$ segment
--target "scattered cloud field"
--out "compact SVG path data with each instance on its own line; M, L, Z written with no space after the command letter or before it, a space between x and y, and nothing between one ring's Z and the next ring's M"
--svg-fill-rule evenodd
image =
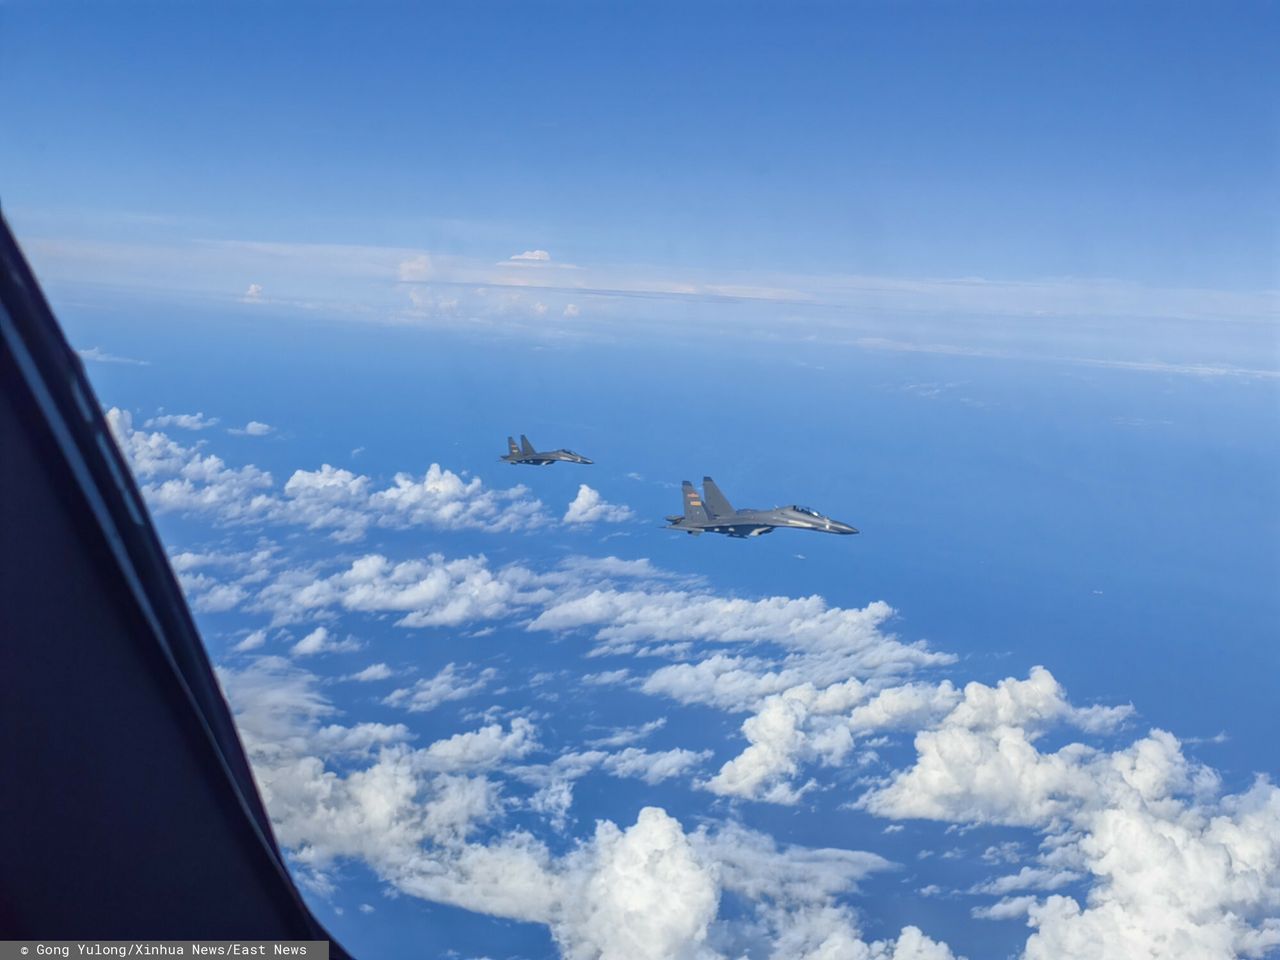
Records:
M217 422L200 414L154 416L139 430L129 413L114 408L107 416L154 509L202 523L215 547L176 551L172 561L194 606L209 623L238 622L218 669L281 843L313 896L339 897L350 864L367 866L391 892L546 927L564 958L770 957L947 960L960 955L922 920L873 937L865 934L869 886L911 878L921 897L965 900L973 923L1025 923L1028 960L1261 957L1280 943L1280 791L1266 777L1233 792L1170 731L1145 728L1137 704L1075 704L1047 664L990 683L966 678L967 663L941 647L897 635L888 603L843 609L818 596L744 596L664 570L647 559L572 553L558 559L449 552L450 534L470 530L519 547L522 533L633 520L633 512L584 484L561 516L522 486L497 489L433 463L424 474L397 473L390 483L329 465L297 470L282 484L254 465L231 466L201 443L185 444L159 429L203 430ZM929 877L930 848L909 865L882 851L920 824L1007 836L969 854L983 878L961 889ZM877 830L815 846L790 843L746 822L761 808L821 817L829 809L871 818ZM650 802L625 819L578 799L587 778L607 778L679 798L678 807ZM380 531L428 530L433 548L419 553L379 542ZM625 699L630 712L587 729L577 711L587 702L607 721L607 704ZM514 657L531 643L552 651L545 670L532 674ZM416 660L413 643L449 659L428 670Z

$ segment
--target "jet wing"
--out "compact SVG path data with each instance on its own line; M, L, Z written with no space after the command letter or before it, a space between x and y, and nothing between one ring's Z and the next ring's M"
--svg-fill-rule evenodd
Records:
M775 527L762 524L736 524L715 529L722 531L732 537L743 538L765 535L773 532Z

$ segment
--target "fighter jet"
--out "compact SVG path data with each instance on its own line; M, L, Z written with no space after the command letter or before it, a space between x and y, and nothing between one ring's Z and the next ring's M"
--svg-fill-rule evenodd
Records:
M789 528L839 534L855 534L859 532L856 528L825 516L807 507L792 505L765 510L745 509L735 510L711 478L703 477L704 496L700 497L695 487L688 481L683 482L684 515L665 517L670 524L667 529L681 530L695 536L705 532L721 533L736 538L754 537L770 533L776 528Z
M542 465L550 465L558 461L592 465L593 461L574 452L566 449L538 453L525 435L521 435L521 442L518 446L511 437L507 437L509 450L508 455L500 457L501 461L513 464Z

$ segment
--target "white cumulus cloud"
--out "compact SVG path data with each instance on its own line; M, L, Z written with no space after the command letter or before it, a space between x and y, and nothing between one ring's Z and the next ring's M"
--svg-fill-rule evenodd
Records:
M372 682L387 679L393 676L393 670L385 663L380 662L372 664L349 676L348 679L358 682Z
M648 806L640 811L636 823L625 831L608 821L598 824L593 841L570 857L563 882L565 890L551 928L567 960L692 960L713 955L704 946L710 924L718 911L719 889L714 874L697 857L680 824L661 809Z
M583 524L601 522L618 523L633 519L635 513L626 506L612 504L604 500L600 493L586 484L580 484L576 497L569 505L563 519L566 524Z
M291 651L294 656L311 656L324 653L351 652L361 648L362 644L353 638L337 639L326 627L322 626L313 630L292 646Z
M411 687L396 689L383 700L388 705L401 707L412 712L425 712L433 710L447 702L465 699L485 688L497 673L491 667L474 674L466 670L459 670L454 663L449 663L432 677L420 679Z
M259 629L251 632L247 635L232 648L237 652L246 652L257 649L264 645L266 640L266 630Z
M106 415L113 434L141 483L147 502L155 511L206 515L221 523L293 524L330 532L337 540L350 541L362 538L371 527L402 529L424 526L446 529L478 529L494 532L530 529L549 522L543 507L522 485L506 489L487 488L479 478L467 480L433 462L422 477L397 472L391 485L380 488L373 478L324 464L317 470L296 470L282 488L277 488L271 474L251 465L233 469L218 457L178 443L165 434L134 429L130 413L112 407ZM261 437L273 431L269 425L253 421L237 432Z
M268 424L258 421L251 420L243 428L231 428L227 431L234 435L239 435L255 437L260 437L268 435L273 432L273 428Z
M1041 901L1020 897L977 910L977 915L996 918L1025 912L1034 931L1025 948L1026 960L1133 960L1225 960L1238 956L1259 956L1280 940L1280 790L1262 779L1242 794L1220 796L1218 779L1210 770L1186 760L1175 737L1157 729L1127 747L1110 753L1076 742L1046 753L1035 745L1050 722L1057 720L1088 731L1113 726L1129 712L1073 708L1049 672L1037 667L1025 681L1008 679L993 687L969 683L962 699L940 723L915 735L916 762L864 796L862 806L882 816L1032 827L1047 834L1053 851L1044 866L990 881L985 891L997 894L1024 888L1051 889L1079 874L1092 880L1087 904L1057 893Z

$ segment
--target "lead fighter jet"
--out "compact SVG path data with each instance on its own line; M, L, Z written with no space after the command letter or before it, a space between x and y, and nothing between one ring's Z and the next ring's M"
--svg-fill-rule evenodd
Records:
M683 482L684 515L665 517L671 525L666 529L681 530L695 536L705 532L721 533L736 538L754 537L770 533L777 528L789 528L839 534L855 534L859 532L856 528L818 513L810 508L794 505L764 510L745 509L735 510L710 477L703 477L704 496L700 497L695 487L688 481Z
M538 453L525 435L521 435L521 442L518 446L511 437L507 437L509 450L508 455L500 457L501 461L513 464L542 465L550 465L558 461L592 465L593 461L574 452L566 449Z

